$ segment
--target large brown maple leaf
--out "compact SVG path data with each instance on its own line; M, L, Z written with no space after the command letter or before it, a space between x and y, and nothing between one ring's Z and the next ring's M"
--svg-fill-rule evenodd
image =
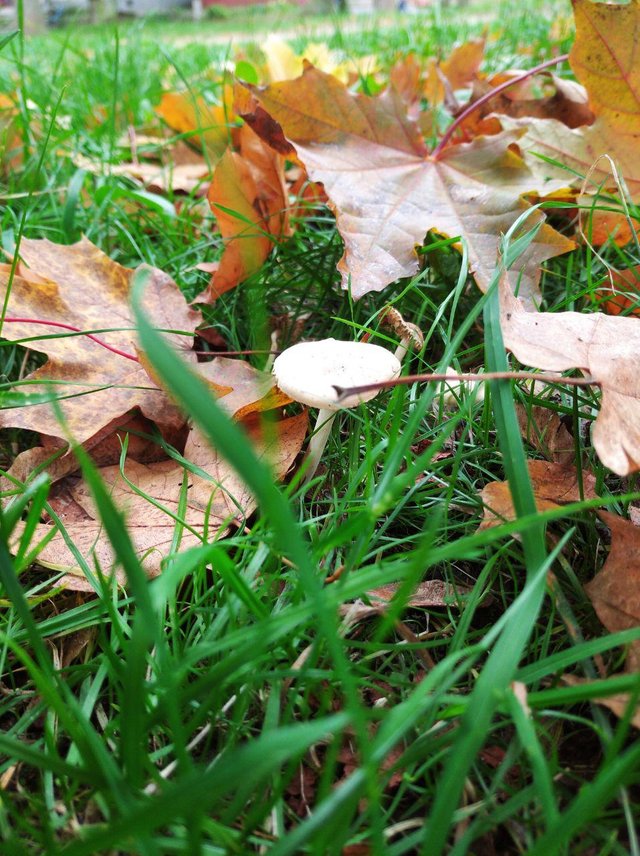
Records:
M58 245L45 240L25 240L21 242L19 274L13 279L2 336L13 341L28 339L27 346L48 356L48 362L27 377L29 392L50 392L56 397L68 430L77 442L85 442L115 420L136 408L158 425L176 429L186 418L149 376L138 360L134 319L128 301L132 271L117 264L86 239L71 246ZM177 286L167 274L153 268L144 296L145 309L156 327L164 330L185 331L186 335L167 333L167 339L187 357L192 347L192 334L200 319L199 313L190 309ZM0 426L25 428L50 436L63 438L67 435L52 405L45 403L0 410ZM107 349L90 336L69 334L69 327L96 333L97 338L122 354ZM8 272L0 270L0 298L5 294L9 281ZM42 320L53 326L42 326Z
M323 184L346 248L339 266L343 285L357 298L371 291L378 291L400 277L412 276L419 270L415 248L423 243L426 233L433 230L448 237L464 239L468 247L470 268L481 290L486 288L494 271L501 236L529 206L522 194L535 192L542 195L554 188L546 181L538 179L510 148L521 132L510 132L451 147L430 156L416 124L409 119L400 97L391 90L376 98L353 94L335 78L307 65L301 77L262 88L243 86L237 99L237 110L260 136L284 154L294 149L313 180ZM573 248L573 244L545 224L518 264L521 294L534 303L539 267L542 261Z

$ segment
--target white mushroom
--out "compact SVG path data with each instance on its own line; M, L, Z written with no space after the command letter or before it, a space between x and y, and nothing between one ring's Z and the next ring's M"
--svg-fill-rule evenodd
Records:
M296 401L319 409L315 430L310 442L308 452L308 465L304 481L309 481L314 475L328 438L336 411L370 400L378 393L376 389L340 400L334 386L346 388L392 380L400 374L401 366L395 355L385 348L369 343L325 339L315 342L299 343L289 348L277 357L272 368L279 388Z

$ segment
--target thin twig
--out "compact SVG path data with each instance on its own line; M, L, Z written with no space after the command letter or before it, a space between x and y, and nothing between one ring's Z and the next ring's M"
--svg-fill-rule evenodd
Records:
M529 371L473 373L461 374L440 373L409 375L386 381L351 387L341 387L337 385L332 385L338 397L338 402L352 395L357 395L378 389L391 388L401 385L410 385L414 383L441 382L476 382L496 380L529 380L573 386L581 386L598 385L598 381L588 378L576 378L559 375L533 372Z

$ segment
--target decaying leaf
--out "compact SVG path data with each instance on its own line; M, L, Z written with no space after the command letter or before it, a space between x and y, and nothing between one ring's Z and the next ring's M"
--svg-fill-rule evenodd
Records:
M544 194L555 188L538 180L510 148L518 136L507 133L447 148L436 157L430 156L416 125L409 119L399 96L390 90L375 98L353 94L334 78L307 65L301 78L260 89L246 85L237 100L237 108L246 121L272 146L285 155L295 149L313 181L322 182L337 220L337 227L345 243L345 253L339 265L343 285L357 298L369 292L380 290L398 278L414 275L419 268L415 247L422 244L427 232L433 230L449 237L463 236L468 245L471 271L481 288L486 288L494 270L500 237L528 206L521 196L534 191ZM544 224L519 266L523 291L533 299L541 261L572 249L572 243Z
M160 572L162 562L170 553L177 529L182 531L179 543L182 549L213 541L222 536L232 523L241 524L256 508L255 500L233 469L212 450L198 432L193 429L186 443L184 457L209 476L190 471L172 459L148 464L127 460L123 471L117 466L101 468L99 472L116 504L125 514L129 534L145 569L153 577ZM87 487L80 479L72 477L60 483L56 496L51 499L51 505L65 525L66 532L91 568L97 567L108 576L114 565L115 557ZM258 454L268 457L278 478L283 477L300 450L307 430L306 413L271 424L264 438L257 422L251 418L243 423ZM85 591L87 583L84 575L61 533L56 533L38 556L40 565L80 577L77 587ZM34 538L41 538L50 533L51 525L39 524ZM178 512L186 478L186 511L182 517ZM116 569L119 581L124 582L124 574ZM68 587L76 587L73 580L66 579Z
M597 513L611 531L611 548L605 564L598 574L584 587L600 620L609 632L613 633L639 626L640 622L640 529L631 522L609 512L602 511ZM629 647L627 670L633 672L640 671L640 642L633 642Z
M593 443L602 462L620 476L640 469L640 375L638 371L638 356L640 352L640 319L631 317L613 317L602 314L582 314L575 312L544 313L527 311L523 301L514 296L504 277L500 287L501 323L505 345L523 365L559 372L577 368L588 374L602 389L601 409L593 429Z
M185 417L149 377L137 357L135 323L128 302L132 271L114 262L86 239L71 246L56 245L46 240L23 240L20 249L22 261L18 275L13 281L6 318L23 319L18 322L5 321L2 335L12 341L30 339L27 346L47 355L48 361L28 377L30 391L44 393L51 391L56 395L69 432L79 442L86 441L112 422L135 408L156 424L174 429L185 423ZM188 359L199 314L189 308L179 289L168 275L157 269L149 269L150 275L143 299L146 312L158 330L182 330L186 334L166 333L166 339ZM49 403L0 410L0 426L18 427L61 438L66 436L53 407ZM122 353L114 353L86 335L70 334L65 325L93 333L102 341ZM4 295L8 282L8 275L0 270L0 288ZM37 321L48 322L54 326L44 326Z
M537 509L542 512L585 499L595 498L595 477L586 471L582 471L582 492L581 490L577 470L572 466L530 459L527 463ZM480 493L484 506L484 514L478 530L487 529L507 521L516 520L516 515L508 481L488 483Z
M209 303L260 269L276 241L288 230L288 210L287 191L284 176L284 158L264 143L246 124L239 131L239 152L227 150L216 167L208 194L209 201L225 243L223 254L218 267L213 274L209 288L198 298L198 302Z

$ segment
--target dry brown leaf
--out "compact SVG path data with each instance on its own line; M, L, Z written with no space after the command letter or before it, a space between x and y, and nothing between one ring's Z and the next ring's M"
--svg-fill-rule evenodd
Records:
M554 509L566 504L596 497L595 488L595 477L587 471L582 471L582 496L576 467L530 459L527 464L532 485L536 506L540 512ZM483 519L480 524L479 531L497 526L506 521L511 521L517 518L508 481L488 483L480 493L484 507Z
M471 589L465 586L458 585L454 586L444 581L435 580L421 582L404 603L404 608L417 607L457 607L460 603L461 598L470 593ZM389 603L393 599L401 585L400 583L392 583L366 592L368 597L372 601L371 605L365 603L360 599L352 603L343 603L338 610L350 625L371 617L383 614Z
M140 462L148 463L165 459L167 454L159 444L141 435L154 435L155 425L139 413L133 411L115 420L86 441L83 445L97 467L118 464L122 453L122 444L127 437L127 457ZM15 488L12 479L25 484L35 472L46 472L53 483L77 471L80 467L75 456L67 451L66 445L58 440L53 446L50 442L23 451L16 457L8 471L8 478L0 478L0 490L9 491ZM183 449L187 434L186 425L172 431L165 429L163 439L179 450Z
M550 461L564 465L569 465L575 459L575 443L570 433L556 412L551 408L540 405L526 406L522 404L516 404L516 415L522 437L534 448L543 454Z
M137 406L149 420L175 430L186 421L181 412L151 380L136 357L135 323L128 302L132 271L114 262L86 239L71 246L56 245L46 240L23 239L20 249L22 261L19 275L13 280L6 318L26 319L16 323L6 320L2 330L4 337L13 340L35 337L27 346L47 355L49 360L29 376L31 392L48 392L52 381L55 395L72 396L58 401L71 435L79 442L84 442ZM159 270L149 268L150 276L143 298L146 313L155 327L165 330L184 330L188 335L166 334L166 340L188 360L194 331L201 317L190 308L171 277ZM64 439L65 434L51 404L4 409L0 413L0 426L20 427ZM113 328L114 332L96 333L100 339L133 359L109 351L86 335L66 335L65 325L71 325L85 332ZM4 294L9 278L0 271L0 288ZM59 328L37 324L35 319L63 325Z
M577 368L588 374L602 389L601 409L593 429L593 443L602 462L619 475L626 475L640 468L640 374L637 369L640 352L640 320L636 318L613 317L602 314L582 314L575 312L544 313L527 311L523 301L514 296L504 277L500 289L502 331L505 345L524 365L557 372Z
M284 158L264 143L246 124L239 131L239 152L227 150L216 167L208 193L209 202L217 220L219 230L225 241L223 255L207 290L197 298L197 302L212 303L221 295L260 269L276 241L288 231L288 203L284 172Z
M184 479L188 480L187 504L180 550L219 539L232 523L241 524L256 508L255 500L233 469L213 451L195 429L188 438L184 454L185 458L208 474L209 479L189 471L172 459L149 464L127 460L123 474L118 466L102 468L100 474L116 504L125 514L128 532L144 568L151 577L160 573L162 561L168 556L174 538L180 498ZM98 567L108 576L115 563L113 550L105 533L88 488L80 479L71 477L59 485L51 504L64 523L68 535L91 567ZM259 455L268 457L278 478L283 478L299 452L305 437L307 426L306 413L280 421L271 426L266 441L256 422L244 422L254 447ZM79 590L86 590L86 579L61 534L57 532L38 556L39 565L80 577ZM41 538L50 533L51 525L39 524L34 538ZM118 581L124 582L123 572L117 571ZM68 580L69 587L76 588L74 582Z
M555 119L570 128L593 124L595 117L589 105L586 89L575 81L567 80L550 73L537 75L535 79L529 78L505 90L487 101L466 120L460 127L470 133L486 133L489 127L485 118L493 113L503 114L515 118L548 118ZM519 69L498 73L474 83L470 104L490 93L492 89L523 74ZM497 120L494 127L501 127ZM537 94L541 87L543 94Z
M246 85L236 104L243 118L273 147L287 155L294 145L312 180L322 182L337 219L337 227L345 243L345 253L339 265L343 285L357 298L371 291L378 291L398 278L415 275L419 267L415 247L422 244L430 229L449 237L463 236L468 245L471 271L482 290L486 288L494 271L500 238L528 206L520 195L533 192L547 193L556 188L537 181L510 147L518 137L507 133L447 148L437 158L430 156L415 123L410 120L398 95L390 90L375 98L353 94L335 79L307 65L301 78L260 89ZM519 264L523 291L534 300L541 261L572 249L573 244L545 224Z
M601 511L599 515L611 531L611 548L603 567L590 582L585 585L585 589L601 622L609 632L613 633L640 626L640 530L631 522L609 512ZM640 671L640 642L636 641L629 646L627 670L632 672Z
M629 707L630 699L629 694L620 693L614 695L597 698L591 700L610 710L616 717L621 718L625 716ZM566 684L570 686L583 685L593 683L588 679L570 674L563 674L560 679ZM631 718L630 722L635 728L640 729L640 707L636 705L636 709Z

